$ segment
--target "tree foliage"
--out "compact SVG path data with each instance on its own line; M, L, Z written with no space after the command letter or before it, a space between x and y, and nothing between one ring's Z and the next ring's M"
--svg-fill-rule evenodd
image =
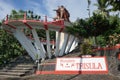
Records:
M46 41L46 31L43 29L37 29L38 36L41 38L44 38ZM54 31L49 31L50 37L51 40L55 40L56 34L55 36L56 32Z
M112 10L115 11L120 11L120 0L109 0L110 5L112 6Z
M14 37L14 36L8 33L4 30L1 28L0 29L0 65L2 66L3 63L7 63L8 62L12 59L13 59L18 56L23 54L24 52L24 50L19 43ZM15 10L12 10L11 15L13 16L10 16L12 19L16 17L17 17L16 14L20 13ZM0 23L0 27L1 25L3 23ZM19 16L20 19L22 16Z
M15 58L17 56L22 55L22 54L24 50L23 49L17 41L13 36L5 32L4 30L0 29L0 64L7 62L11 59Z
M67 28L68 32L78 37L80 37L80 36L85 38L92 37L104 36L104 38L102 38L107 40L109 36L110 35L116 33L120 33L120 22L119 24L120 18L117 16L110 16L109 18L105 17L104 17L100 14L95 14L94 12L93 16L88 19L78 19L75 23L74 22L72 27L69 27ZM102 40L100 41L104 41L106 40Z
M108 17L109 15L109 11L111 11L111 9L108 9L109 5L109 1L107 0L98 0L96 1L98 2L93 5L97 6L98 9L96 11L97 14L100 14L104 17Z
M24 13L26 12L22 10L16 11L17 10L12 10L10 16L9 14L9 19L14 19L12 20L16 19L15 20L19 19L23 19L24 17Z

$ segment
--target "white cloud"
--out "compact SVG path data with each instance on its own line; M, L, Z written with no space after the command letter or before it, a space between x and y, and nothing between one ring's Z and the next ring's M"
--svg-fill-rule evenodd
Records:
M54 9L58 7L56 6L63 5L69 10L71 17L70 15L70 20L73 21L74 21L79 17L80 18L84 18L88 17L87 4L87 0L44 0L44 4L45 4L47 11L48 9L49 15L49 16L53 16L51 17L55 16L55 12L53 12L53 8Z
M8 3L3 0L1 0L0 3L0 20L4 19L8 13L9 14L10 14L11 10L15 8L14 7Z
M28 10L32 10L34 13L35 14L40 15L43 20L45 18L42 16L48 15L44 13L47 13L43 11L46 11L42 8L44 7L42 3L42 0L38 2L32 0L28 0L26 5L26 9Z
M41 6L39 3L38 3L34 1L31 0L26 2L28 3L25 5L27 5L27 9L33 10L36 14L41 12L41 8L40 10Z
M87 4L87 0L35 0L37 1L31 0L23 0L25 4L24 9L26 10L30 10L34 11L35 14L40 14L38 15L44 16L46 15L50 17L55 17L56 15L56 13L52 10L55 9L57 8L57 6L63 5L67 8L70 13L70 19L71 21L75 21L78 17L80 18L84 18L88 17ZM15 8L14 4L13 6L11 0L9 0L11 2L8 2L8 0L6 2L4 0L0 0L0 20L4 18L6 15L6 14L10 14L11 10ZM91 8L91 12L95 9L93 5L93 1L94 2L97 0L92 0ZM19 7L18 5L17 7Z
M55 12L51 11L56 8L57 8L57 6L63 5L67 8L70 13L70 19L71 21L75 21L78 17L81 18L88 18L89 17L88 14L87 7L88 5L87 0L44 0L44 5L45 5L47 10L49 14L49 16L53 16L51 17L55 16ZM96 7L92 5L96 2L96 0L92 0L91 3L90 7L91 13L92 16L92 12L96 9Z

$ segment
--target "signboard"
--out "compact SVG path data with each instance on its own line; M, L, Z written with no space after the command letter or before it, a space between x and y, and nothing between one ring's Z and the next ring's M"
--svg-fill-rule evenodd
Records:
M107 65L105 57L85 57L81 58L57 58L56 69L56 71L65 71L63 72L68 71L70 72L71 71L77 72L80 71L84 73L84 72L89 73L87 74L94 72L92 73L97 73L102 72L103 73L107 73L108 71Z

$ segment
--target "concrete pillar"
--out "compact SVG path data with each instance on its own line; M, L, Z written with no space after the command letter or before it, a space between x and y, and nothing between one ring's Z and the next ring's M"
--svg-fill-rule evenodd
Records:
M21 30L17 29L16 30L13 34L21 44L32 58L34 60L38 59L36 57L37 54L35 49L31 42L25 35Z
M60 50L59 56L62 56L65 52L66 47L68 42L69 36L69 34L65 33L64 36L64 44L63 42L62 46Z
M72 35L70 35L68 42L68 44L66 48L65 54L68 54L69 53L73 43L75 39L76 38Z
M50 42L49 30L46 30L47 43L47 49L48 57L51 58L52 57L51 53Z
M45 54L43 50L42 45L39 38L35 29L32 29L32 33L34 38L36 47L38 52L38 58L41 58L39 57L44 58L45 58Z
M60 34L60 49L61 49L64 42L64 39L65 35L62 31Z
M60 32L56 32L56 42L55 46L56 44L55 52L56 53L54 53L56 57L59 55L60 42L60 38L61 34Z
M69 52L73 51L78 44L78 39L76 37L75 40L74 40Z

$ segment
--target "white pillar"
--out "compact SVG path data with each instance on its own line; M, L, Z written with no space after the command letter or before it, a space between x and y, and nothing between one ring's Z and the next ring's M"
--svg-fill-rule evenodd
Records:
M60 42L60 38L61 34L60 32L56 32L56 42L55 46L56 44L55 52L56 53L54 53L56 57L59 55Z
M59 56L62 56L64 53L68 42L69 36L67 33L64 33L64 42L60 50Z
M72 45L70 49L70 52L75 49L76 46L78 46L78 39L76 37L75 40L74 40Z
M41 44L43 52L46 54L46 51L44 47L44 44Z
M36 47L38 51L38 59L40 59L40 57L43 58L45 58L45 54L43 50L42 45L39 38L35 29L32 29L32 33L34 38Z
M50 45L50 41L49 30L46 30L47 42L47 49L48 57L51 58L51 52Z
M61 32L60 33L60 47L59 48L61 49L64 42L65 33Z
M34 44L36 51L36 55L37 53L36 57L38 60L43 57L41 57L41 52L39 48L36 43L35 41Z
M30 40L28 40L28 39L22 31L18 29L16 29L16 30L13 34L21 44L32 58L34 60L38 59L36 57L36 54L37 56L36 51Z
M73 43L75 39L75 36L71 35L70 35L68 44L66 49L65 54L68 54L69 53Z

